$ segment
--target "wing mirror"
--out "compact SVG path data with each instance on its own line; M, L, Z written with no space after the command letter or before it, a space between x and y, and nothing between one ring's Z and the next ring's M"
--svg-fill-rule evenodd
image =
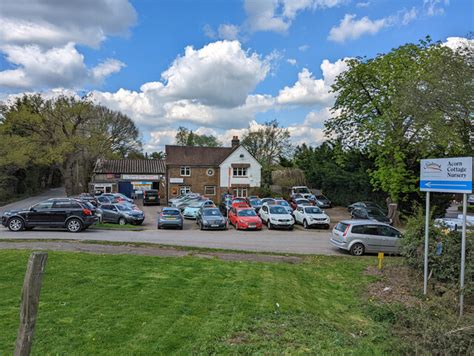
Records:
M30 210L32 212L36 212L36 209L34 207L30 207L29 211Z

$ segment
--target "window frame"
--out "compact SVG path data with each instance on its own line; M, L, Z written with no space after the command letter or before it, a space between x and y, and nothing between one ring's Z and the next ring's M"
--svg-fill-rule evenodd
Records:
M179 189L179 193L180 191L181 195L187 194L191 192L191 186L180 186Z
M233 167L232 174L233 177L236 178L241 178L248 177L248 168L246 167Z
M191 175L191 167L189 166L180 166L180 176L185 177L190 177ZM184 170L184 175L183 173Z
M216 186L212 185L206 185L208 186L204 186L204 195L215 196L216 194ZM212 188L213 192L212 193L208 193L207 190L208 188Z

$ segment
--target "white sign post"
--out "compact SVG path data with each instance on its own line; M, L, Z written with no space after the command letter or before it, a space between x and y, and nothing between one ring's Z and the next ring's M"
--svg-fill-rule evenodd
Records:
M472 188L473 184L472 175L473 157L459 157L455 158L427 159L421 160L420 175L420 190L426 192L426 209L425 232L424 267L424 294L427 295L428 265L429 224L430 192L455 193L463 193L463 219L461 249L460 291L460 316L463 312L464 276L465 268L466 228L467 202L467 194L472 193Z

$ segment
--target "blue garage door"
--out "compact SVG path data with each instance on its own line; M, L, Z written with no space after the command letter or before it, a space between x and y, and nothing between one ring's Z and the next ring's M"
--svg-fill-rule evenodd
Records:
M121 193L125 195L130 198L131 198L132 194L132 190L133 188L131 183L129 182L120 182L119 181L118 186L119 193Z

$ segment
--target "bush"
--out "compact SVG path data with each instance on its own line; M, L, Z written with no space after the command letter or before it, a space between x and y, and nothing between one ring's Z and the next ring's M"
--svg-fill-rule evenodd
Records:
M467 212L470 213L474 213L474 205L470 205L472 206L467 206ZM463 210L463 206L461 205L458 207L458 211L462 212Z
M461 246L461 232L445 232L438 228L434 227L431 221L430 227L429 244L429 269L432 274L432 279L458 287L459 283ZM414 216L408 218L402 246L402 255L406 258L406 262L415 269L422 272L424 267L424 229L425 219L423 209L419 207ZM473 250L473 236L472 232L468 232L466 239L465 294L471 296L474 292L474 286L472 282L474 277L474 260L471 255ZM436 247L438 242L442 243L443 249L440 257L436 253Z

